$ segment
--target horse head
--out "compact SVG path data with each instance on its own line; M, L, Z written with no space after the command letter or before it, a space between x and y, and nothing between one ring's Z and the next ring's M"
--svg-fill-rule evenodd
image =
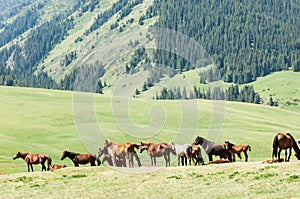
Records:
M67 156L71 153L67 151L64 151L61 157L61 160L63 160L67 157L69 157Z
M144 150L146 150L148 151L149 145L149 143L141 142L141 146L140 144L139 148L141 154Z
M26 157L28 153L21 152L17 152L15 156L14 155L13 160L20 158L24 159Z
M199 136L198 135L193 144L194 145L199 145L200 143L200 145L204 142L204 138Z
M17 153L13 158L14 161L16 159L22 157L21 152L17 152Z

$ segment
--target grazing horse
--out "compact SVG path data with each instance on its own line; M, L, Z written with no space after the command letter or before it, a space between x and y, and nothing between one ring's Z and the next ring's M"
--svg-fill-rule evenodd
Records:
M139 158L135 150L135 148L139 148L139 145L128 142L121 144L107 140L106 139L103 149L105 150L108 148L110 148L111 152L108 151L110 154L114 166L118 166L121 161L122 165L126 167L126 161L124 161L122 160L128 159L129 167L133 167L134 166L133 157L133 155L136 159L140 168L141 164L141 163ZM117 162L120 160L121 160L119 163Z
M56 170L61 169L67 167L66 165L53 164L51 165L50 166L50 170Z
M245 162L249 161L248 160L248 156L247 152L248 150L251 151L251 149L250 145L246 144L236 145L232 143L228 142L230 141L225 141L225 143L228 147L229 148L232 155L232 161L235 162L235 154L237 154L237 155L241 160L242 158L240 154L242 152L244 153L245 157Z
M296 141L291 134L287 133L288 134L277 133L279 134L276 134L273 140L273 145L272 160L273 160L275 156L276 159L278 154L278 159L280 159L280 154L282 150L285 150L285 161L289 161L290 159L292 147L294 149L296 158L299 160L300 160L300 150ZM287 149L289 149L289 154L287 157ZM279 147L279 151L278 149Z
M48 166L47 170L49 171L50 167L52 161L50 157L44 154L39 153L35 154L30 153L26 152L19 152L13 157L13 161L14 160L18 158L22 158L27 164L28 170L29 173L30 171L30 167L32 172L33 172L33 164L41 164L42 166L42 171L46 170L45 162L47 161Z
M202 137L200 137L198 136L195 140L194 145L198 145L200 144L207 154L209 158L209 161L213 161L213 155L219 156L222 158L228 158L229 161L232 162L232 159L230 151L228 147L224 144L219 144L208 140Z
M156 165L156 157L161 157L163 156L166 162L166 167L169 166L170 166L170 155L171 151L175 156L177 154L172 150L170 145L167 143L154 144L154 143L141 142L141 146L139 148L141 153L145 150L146 150L151 160L151 164L153 167L153 163L155 167Z
M96 162L97 159L98 167L101 163L101 162L95 155L89 154L82 154L66 151L64 151L61 157L61 160L63 160L67 157L72 160L75 166L75 167L79 167L79 164L86 164L90 163L91 166L96 166L95 162Z
M196 145L191 145L191 158L193 162L195 165L196 167L197 163L199 165L203 165L204 161L203 163L203 159L200 147Z
M172 142L171 145L171 150L175 152L178 158L178 166L180 166L180 161L182 166L187 166L187 160L189 160L189 165L191 165L191 159L192 149L190 144L186 144L180 145L181 144L176 144Z

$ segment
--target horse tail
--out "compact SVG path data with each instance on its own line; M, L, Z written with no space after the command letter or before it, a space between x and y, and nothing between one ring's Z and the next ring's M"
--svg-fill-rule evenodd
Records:
M249 144L248 147L249 151L251 151L251 146Z
M52 160L50 156L46 156L47 160L48 167L47 170L49 171L52 164Z
M275 157L276 158L277 158L278 146L278 135L277 133L273 140L273 146L272 159Z
M101 164L100 156L99 155L95 155L96 161L97 162L97 166L100 166Z

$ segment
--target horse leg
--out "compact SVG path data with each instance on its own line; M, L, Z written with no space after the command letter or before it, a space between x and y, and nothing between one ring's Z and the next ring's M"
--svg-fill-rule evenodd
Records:
M34 172L33 167L34 166L30 163L29 162L32 172Z
M45 163L41 163L42 167L42 171L44 171L45 170L46 172L46 168L44 164Z
M137 154L135 153L132 154L134 155L136 160L137 160L139 168L140 167L142 166L139 158Z
M27 162L28 172L30 172L30 164L31 163Z
M209 161L213 161L212 155L208 155L209 157Z
M181 158L178 154L178 166L180 166L180 160Z
M184 156L185 164L186 167L187 165L187 158L188 157Z
M244 151L245 158L245 162L248 162L248 156L247 151Z
M239 153L237 153L237 156L240 158L238 159L242 159L241 154Z
M283 149L279 149L278 152L278 160L280 160L280 154L282 150Z
M288 161L289 162L292 152L292 148L289 148L289 152Z

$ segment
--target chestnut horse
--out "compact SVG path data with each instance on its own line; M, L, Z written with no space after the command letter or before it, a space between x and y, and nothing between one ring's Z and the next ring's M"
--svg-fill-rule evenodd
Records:
M67 157L72 160L75 166L75 167L79 167L79 164L86 164L90 163L91 166L96 166L96 164L95 163L97 159L98 166L102 163L101 162L100 160L95 157L97 156L90 154L82 154L66 151L64 151L61 157L61 160L63 160Z
M237 154L237 155L241 160L242 158L240 154L242 152L244 153L245 157L245 162L249 161L248 160L248 156L247 152L248 150L251 151L251 146L247 144L243 144L237 145L234 144L229 142L230 141L225 141L225 143L229 148L232 155L232 159L234 163L235 161L235 154Z
M29 173L30 171L30 167L32 172L33 172L33 164L41 164L42 166L42 171L46 170L45 162L47 161L48 166L47 170L49 171L50 167L52 161L50 157L44 154L39 153L35 154L34 154L27 152L19 152L13 157L13 161L14 160L18 158L22 158L27 164L28 170Z
M102 164L106 162L108 162L109 166L114 166L113 160L113 156L114 156L112 151L110 147L106 147L108 148L102 148L104 149L99 148L97 156L98 156L99 159L102 155L103 156L102 160ZM126 167L126 160L124 156L124 158L116 157L115 166L122 167L122 166Z
M228 147L224 144L219 144L208 140L202 137L200 137L198 136L195 140L194 145L198 145L200 144L207 154L209 158L209 161L213 161L213 155L219 156L222 158L228 158L229 161L232 162L232 158L231 153Z
M170 145L167 143L154 144L154 143L141 142L141 146L139 148L141 153L145 150L146 150L150 157L151 161L151 165L153 166L153 163L156 167L156 157L161 157L163 156L166 162L166 167L169 166L170 166L170 152L172 152L175 156L176 154L176 152L171 149L171 145Z
M136 159L140 168L141 164L141 163L139 158L135 150L135 148L139 148L139 145L128 142L121 144L107 140L106 139L103 149L105 150L108 148L110 148L111 152L109 151L111 158L113 162L113 165L116 166L120 165L119 163L121 163L122 166L125 166L126 168L126 161L123 160L128 159L129 167L133 167L134 166L133 157L133 155ZM118 161L120 160L120 162L119 162Z
M199 165L203 165L204 163L200 147L196 145L191 145L191 156L192 160L196 167L197 163Z
M53 164L51 165L50 166L50 170L56 170L61 169L66 167L66 165Z
M275 156L276 159L278 154L278 159L280 159L280 154L282 150L285 150L285 161L289 161L290 159L292 147L294 149L296 158L299 160L300 160L300 150L296 141L291 134L287 133L288 134L277 133L279 134L276 134L273 140L273 145L272 160L273 160ZM289 154L287 157L287 151L289 148ZM279 151L278 149L279 147Z

